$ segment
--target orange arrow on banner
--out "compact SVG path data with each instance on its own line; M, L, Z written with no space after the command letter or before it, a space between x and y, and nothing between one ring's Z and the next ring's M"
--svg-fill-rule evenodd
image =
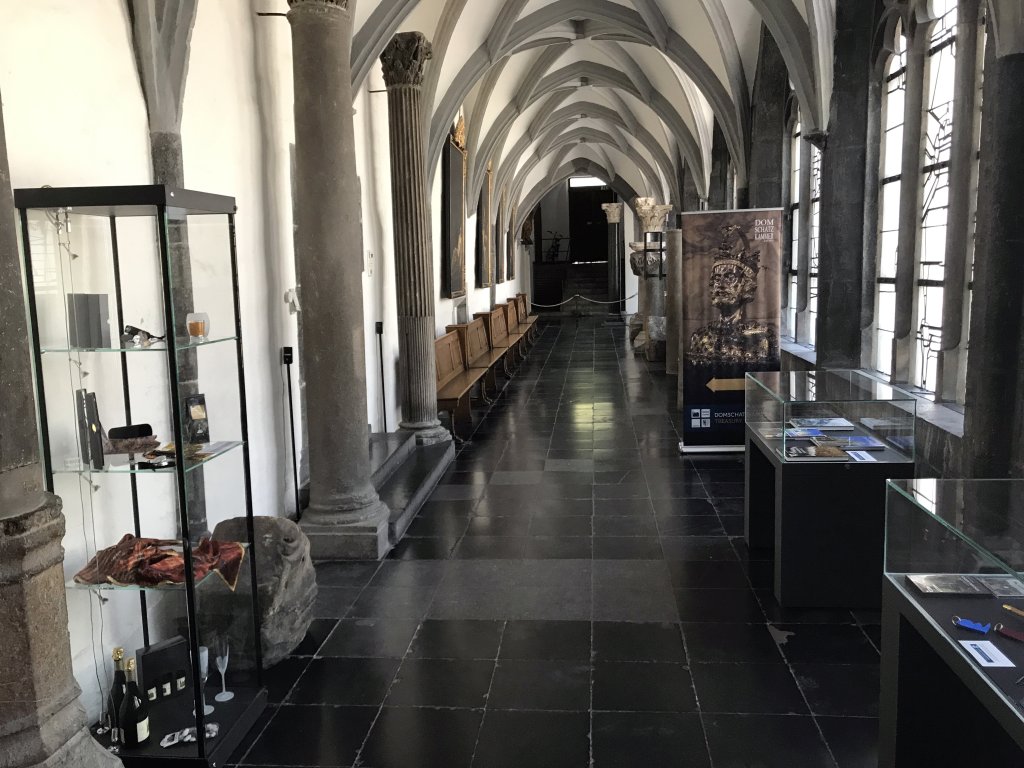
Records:
M737 391L742 391L745 387L745 380L741 378L737 379L723 379L713 378L706 385L708 389L714 392Z

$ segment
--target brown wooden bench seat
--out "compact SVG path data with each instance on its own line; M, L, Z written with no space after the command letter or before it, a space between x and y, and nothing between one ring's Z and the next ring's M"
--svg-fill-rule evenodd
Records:
M485 324L482 318L476 318L468 324L447 325L446 331L459 334L465 368L470 369L480 368L487 371L481 393L487 402L487 390L497 391L496 372L499 366L507 372L505 359L509 351L507 347L499 348L491 348Z
M502 307L496 307L489 312L475 313L474 317L483 321L486 329L490 346L494 349L508 349L505 359L505 368L507 374L510 370L510 366L517 364L522 357L521 342L522 336L518 334L514 336L509 336L506 320L506 310Z
M487 371L479 368L467 369L464 363L464 356L457 332L449 332L435 340L437 400L439 410L447 412L451 415L452 429L453 435L467 434L472 423L471 408L471 397L473 388L486 376Z
M528 328L531 341L535 341L539 333L537 322L539 319L537 315L532 315L528 313L526 299L526 295L522 293L518 293L515 298L520 324L526 324Z

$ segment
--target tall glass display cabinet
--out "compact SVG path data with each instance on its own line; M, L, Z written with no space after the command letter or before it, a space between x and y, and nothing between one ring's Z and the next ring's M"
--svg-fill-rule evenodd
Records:
M74 670L98 740L120 756L127 766L222 766L265 708L259 621L233 198L158 185L142 186L20 189L15 192L26 281L45 486L62 498L66 520L65 566ZM141 707L122 705L114 656L136 660Z
M882 672L879 765L887 768L927 765L1024 765L1024 480L937 480L919 479L888 482L882 631Z
M783 607L877 608L880 604L886 479L915 476L916 399L909 393L852 369L748 373L745 382L745 536L751 549L773 550L773 593Z

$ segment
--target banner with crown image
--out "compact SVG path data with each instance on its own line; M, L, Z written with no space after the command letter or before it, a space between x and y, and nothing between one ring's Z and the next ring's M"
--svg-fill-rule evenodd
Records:
M747 372L780 370L779 336L781 315L782 209L754 209L687 213L681 217L683 248L683 309L680 326L678 404L682 414L683 449L703 450L744 445L744 377Z

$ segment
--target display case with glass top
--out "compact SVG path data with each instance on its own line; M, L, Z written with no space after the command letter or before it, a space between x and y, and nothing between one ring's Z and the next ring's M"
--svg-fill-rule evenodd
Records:
M254 556L252 510L233 198L156 185L152 186L24 189L16 191L33 350L45 487L62 498L66 521L65 566L74 672L97 739L129 765L176 764L202 766L223 764L265 707ZM141 702L125 709L125 669L134 656Z
M887 485L883 627L882 739L879 765L962 764L967 757L981 755L997 764L1024 765L1024 499L1024 480L953 480L918 479L890 481ZM932 744L935 731L958 734L937 746Z
M917 399L907 392L855 370L823 370L817 371L761 372L747 374L745 382L745 420L751 431L785 461L811 461L914 462L915 456L914 441Z

